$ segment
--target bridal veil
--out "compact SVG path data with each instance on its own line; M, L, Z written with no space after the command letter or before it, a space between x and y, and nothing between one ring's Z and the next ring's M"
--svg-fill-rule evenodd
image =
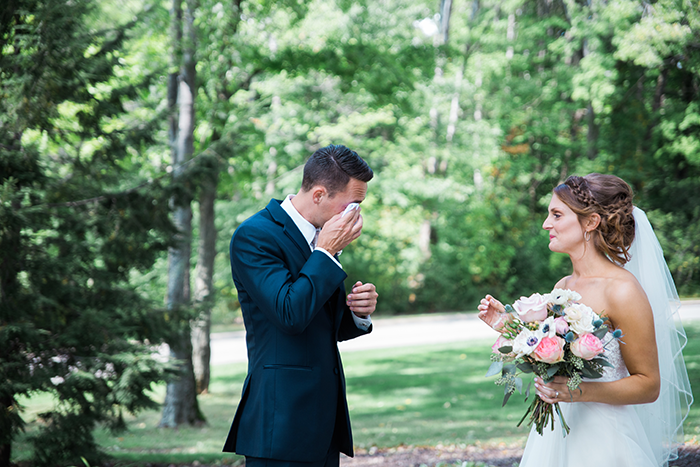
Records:
M683 422L687 416L693 398L681 349L686 345L687 339L678 314L680 303L672 277L664 258L663 252L644 211L636 207L634 209L635 229L635 238L629 251L631 259L624 267L633 273L645 291L653 311L661 381L660 397L653 403L635 406L656 457L659 466L677 458L678 445L683 443Z

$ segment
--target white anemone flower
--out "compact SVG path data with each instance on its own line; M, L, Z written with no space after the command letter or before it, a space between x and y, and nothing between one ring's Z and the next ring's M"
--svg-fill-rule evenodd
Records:
M551 316L541 322L538 330L542 338L547 337L552 337L556 336L556 330L555 317Z
M524 327L513 342L513 351L516 355L516 357L520 357L531 354L537 347L542 338L543 337L539 331L532 331Z
M548 294L549 302L558 305L564 305L570 302L576 302L580 300L581 296L577 292L567 289L563 289L555 288Z

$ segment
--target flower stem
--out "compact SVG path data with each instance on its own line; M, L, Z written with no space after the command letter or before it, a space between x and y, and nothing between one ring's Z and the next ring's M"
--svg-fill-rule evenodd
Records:
M554 416L554 411L556 410L562 427L563 437L570 433L570 428L566 423L562 412L559 403L551 404L544 402L537 396L530 405L517 426L520 426L529 414L528 426L530 426L534 423L537 433L542 435L545 427L549 424L552 431L555 425Z

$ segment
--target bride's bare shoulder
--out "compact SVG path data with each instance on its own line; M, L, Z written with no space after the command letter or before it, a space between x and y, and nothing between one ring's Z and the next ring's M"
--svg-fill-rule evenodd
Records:
M623 310L632 308L637 310L649 307L648 301L645 292L633 274L626 270L620 269L621 270L609 279L605 289L606 300L611 304L613 309L618 310Z

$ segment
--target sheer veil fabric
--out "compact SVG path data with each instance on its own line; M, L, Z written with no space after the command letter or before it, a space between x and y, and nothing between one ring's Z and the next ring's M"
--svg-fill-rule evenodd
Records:
M682 354L682 350L688 341L678 314L680 302L672 277L665 261L661 247L645 212L635 206L633 214L635 221L635 238L629 250L631 258L624 268L634 274L644 290L653 310L661 380L660 397L653 403L635 406L644 429L648 437L658 464L662 466L677 458L678 445L683 443L683 424L693 400L690 384Z

